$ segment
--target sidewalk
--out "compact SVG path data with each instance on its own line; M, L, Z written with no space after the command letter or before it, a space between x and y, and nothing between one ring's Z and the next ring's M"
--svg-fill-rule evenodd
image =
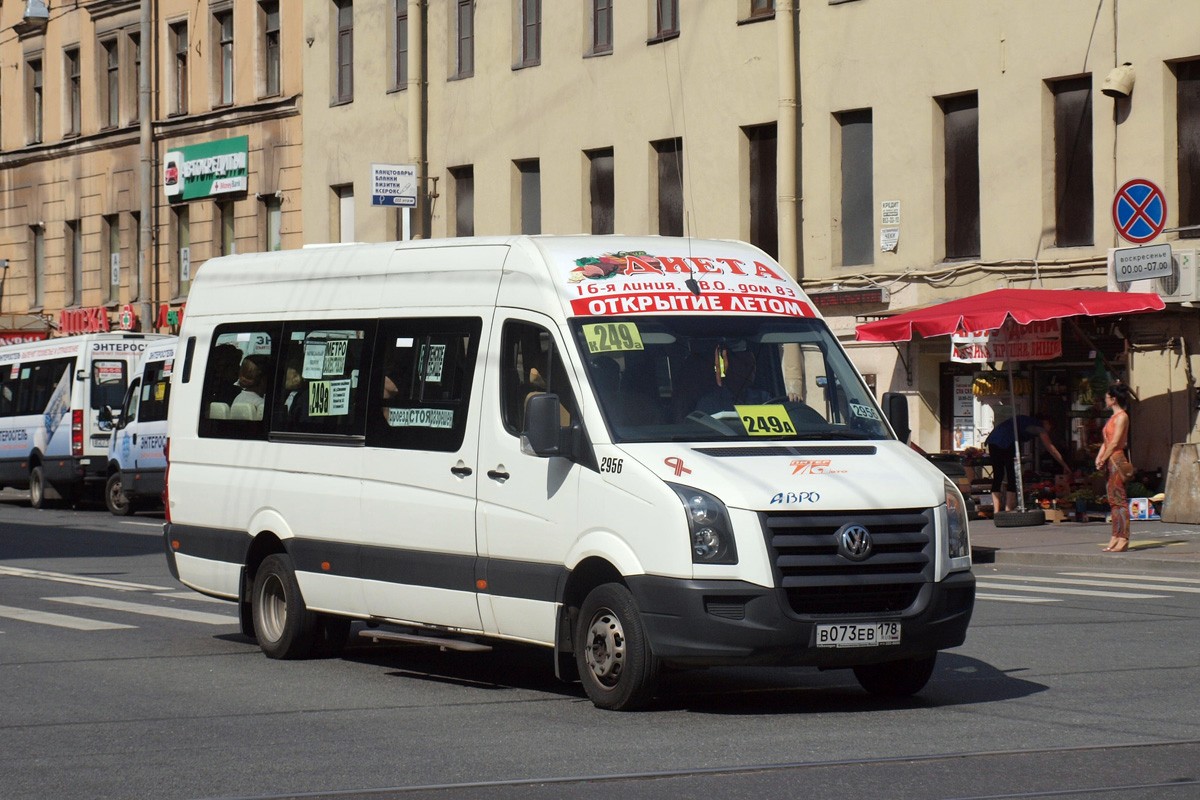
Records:
M996 528L991 519L973 519L970 524L972 554L976 564L999 563L1053 566L1096 566L1140 569L1150 571L1193 572L1200 575L1200 524L1166 523L1156 520L1131 521L1130 549L1122 553L1101 552L1111 537L1111 523L1101 521L1048 523L1040 526L1007 528Z

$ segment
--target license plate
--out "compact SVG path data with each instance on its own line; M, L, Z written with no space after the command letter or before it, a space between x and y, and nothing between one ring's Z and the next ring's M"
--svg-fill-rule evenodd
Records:
M818 625L816 631L816 647L836 648L855 647L868 647L884 645L898 645L901 640L901 624L897 622L874 622L872 623L830 624Z

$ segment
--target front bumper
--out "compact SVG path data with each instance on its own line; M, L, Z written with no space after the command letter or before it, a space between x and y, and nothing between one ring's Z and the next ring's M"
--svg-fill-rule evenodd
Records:
M926 656L963 643L972 613L975 594L975 577L969 572L958 572L937 583L925 583L908 609L897 613L798 616L787 607L782 591L742 582L688 580L633 575L626 580L641 610L652 652L666 663L687 666L770 664L844 667ZM900 645L845 648L816 648L815 633L817 624L898 621L903 625Z

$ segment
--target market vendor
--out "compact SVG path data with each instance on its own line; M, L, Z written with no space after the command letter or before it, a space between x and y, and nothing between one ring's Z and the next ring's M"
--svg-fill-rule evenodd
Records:
M1022 445L1037 438L1049 454L1061 465L1066 473L1072 472L1070 467L1050 438L1051 422L1049 418L1017 415L1015 430L1013 420L1009 419L997 424L985 440L993 468L991 492L994 512L1017 510L1014 432L1018 434L1017 443ZM1001 503L1002 483L1006 488L1006 504Z

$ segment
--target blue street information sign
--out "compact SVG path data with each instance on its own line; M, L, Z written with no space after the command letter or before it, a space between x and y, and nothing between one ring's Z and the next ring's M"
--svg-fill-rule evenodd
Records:
M1134 179L1125 183L1116 194L1112 208L1112 217L1118 234L1127 241L1134 244L1145 244L1161 234L1166 224L1167 206L1162 190L1156 184L1144 179Z

